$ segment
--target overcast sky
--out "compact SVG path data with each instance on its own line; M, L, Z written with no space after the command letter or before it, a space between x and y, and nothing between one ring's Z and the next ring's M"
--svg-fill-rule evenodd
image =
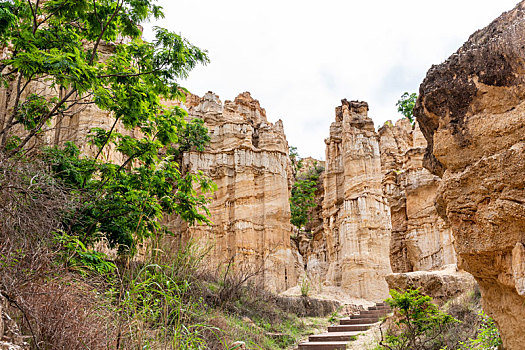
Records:
M232 100L242 91L250 91L266 110L270 122L282 119L289 144L298 147L300 155L324 159L325 149L324 139L328 137L330 124L335 118L334 109L342 99L368 101L371 115L377 128L387 120L396 120L400 117L394 105L404 91L416 92L431 65L440 63L460 47L474 31L487 25L503 12L513 8L518 0L444 0L436 1L414 0L326 0L322 1L270 0L260 1L222 0L192 0L188 1L158 0L167 18L151 25L164 27L181 34L194 44L207 50L212 63L194 70L182 85L199 96L211 90L219 95L222 101ZM145 35L151 39L151 32L147 25Z

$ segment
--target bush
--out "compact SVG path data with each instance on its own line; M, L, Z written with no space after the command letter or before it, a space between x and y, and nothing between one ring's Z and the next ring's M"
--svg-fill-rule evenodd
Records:
M384 349L397 350L429 350L440 349L446 346L445 333L459 321L447 314L440 311L437 306L431 302L431 298L422 294L417 290L408 290L402 293L394 290L390 292L392 298L386 301L394 311L394 317L390 321L390 325L385 333L381 326L381 339L380 344Z
M488 316L483 313L485 312L480 312L479 315L482 320L480 328L478 330L476 338L470 339L466 342L461 342L461 350L494 350L499 349L502 343L500 336L499 331L496 326L493 319Z
M381 325L382 339L376 349L451 350L497 350L501 344L499 332L491 318L485 315L481 309L481 296L477 285L473 290L464 293L447 302L440 311L436 306L430 302L430 297L421 295L418 290L409 290L405 292L391 291L392 299L386 300L394 310L394 316L385 320Z

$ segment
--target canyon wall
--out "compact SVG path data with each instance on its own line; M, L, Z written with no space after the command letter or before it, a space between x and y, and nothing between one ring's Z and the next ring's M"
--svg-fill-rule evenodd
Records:
M191 118L197 117L203 119L211 137L211 141L204 152L190 152L183 155L183 170L192 172L201 171L217 184L217 188L209 205L211 226L201 225L189 227L175 220L171 224L182 234L184 241L192 238L211 245L211 251L206 262L212 267L234 261L237 269L262 269L259 276L265 288L274 291L281 291L296 285L301 268L298 258L291 249L290 237L293 231L290 222L289 193L291 184L291 168L288 153L288 147L281 120L273 124L267 121L265 111L248 93L241 94L233 101L227 101L223 104L216 95L210 92L203 97L190 96L185 105Z
M342 106L336 108L336 121L330 126L330 136L326 141L326 161L324 174L322 175L324 192L322 202L323 230L315 230L309 249L305 257L305 265L309 277L320 282L326 286L341 287L349 296L377 301L388 296L388 289L384 276L392 271L388 259L390 240L390 211L381 188L381 165L379 147L379 139L372 120L367 116L369 106L364 102L342 100Z
M435 207L436 194L440 179L423 167L423 160L427 143L418 126L412 126L408 119L402 118L394 125L389 121L379 130L381 159L383 176L383 189L390 205L392 226L392 236L390 250L390 260L393 272L406 272L439 269L445 265L456 264L456 257L454 249L452 232L447 222L439 216Z
M442 64L432 67L420 87L420 95L414 112L428 143L425 164L433 173L442 177L438 192L438 213L447 217L455 238L459 265L475 277L480 287L485 311L494 318L500 330L505 349L515 350L522 349L525 342L525 48L525 2L520 2L514 10L505 13L485 28L473 34L463 46Z

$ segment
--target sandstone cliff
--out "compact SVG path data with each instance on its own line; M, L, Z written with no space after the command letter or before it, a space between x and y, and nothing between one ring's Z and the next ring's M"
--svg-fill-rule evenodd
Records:
M322 203L323 230L316 232L310 244L310 248L305 260L306 269L309 276L327 286L341 287L352 297L365 298L369 300L380 300L388 295L388 288L384 278L391 270L388 258L390 241L390 212L381 187L381 166L379 148L379 139L371 119L367 116L368 105L364 102L342 100L342 106L336 108L336 121L330 126L330 137L325 141L327 145L323 188L324 192Z
M198 117L203 119L210 133L211 142L203 153L190 152L183 156L183 171L201 171L212 178L218 187L209 206L211 226L201 225L190 227L183 225L179 227L185 240L192 238L213 245L208 261L211 267L226 263L233 259L237 267L247 266L251 269L263 268L261 277L266 289L277 291L281 291L297 284L298 276L297 258L291 250L290 238L292 231L290 220L289 197L291 170L288 154L288 147L281 120L273 124L267 121L265 111L248 93L241 94L233 101L227 101L223 104L216 95L210 92L203 97L190 96L186 104L190 118ZM181 224L174 221L173 225Z
M456 246L460 267L474 275L481 289L485 309L495 320L501 332L505 349L523 349L525 340L525 112L525 2L521 2L515 9L504 14L485 28L473 34L459 50L443 63L431 68L421 86L415 113L420 126L429 144L425 160L426 166L442 178L438 193L439 213L448 218L456 240Z
M443 266L456 263L452 233L447 222L439 216L434 206L438 187L440 179L424 168L422 163L427 143L417 125L413 128L409 121L404 118L397 121L395 125L389 122L379 129L381 158L383 175L383 188L389 203L391 212L392 234L390 249L390 260L393 272L406 272L437 269Z

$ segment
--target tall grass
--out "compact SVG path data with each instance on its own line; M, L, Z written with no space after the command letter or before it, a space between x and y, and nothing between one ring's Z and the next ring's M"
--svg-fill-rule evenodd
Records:
M119 320L116 349L122 349L134 348L141 349L207 349L204 333L218 331L201 321L205 312L204 305L200 296L197 274L202 260L207 252L190 243L180 247L175 251L167 252L161 249L158 244L153 245L146 262L134 264L121 272L113 290L113 297L117 300Z

